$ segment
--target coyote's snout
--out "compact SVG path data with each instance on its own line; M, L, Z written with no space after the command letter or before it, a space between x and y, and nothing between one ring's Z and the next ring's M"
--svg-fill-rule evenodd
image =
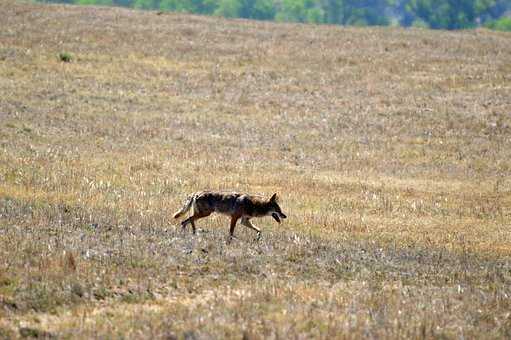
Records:
M181 209L173 215L177 219L193 207L193 215L181 222L183 230L190 223L194 234L196 232L195 221L201 218L208 216L212 213L215 212L231 216L230 231L230 237L234 237L234 230L238 219L241 219L241 224L256 231L259 239L261 233L260 229L253 225L249 219L256 217L271 216L279 223L287 217L282 211L277 202L277 195L275 194L269 199L265 199L259 196L237 193L230 193L207 191L195 193L189 196Z

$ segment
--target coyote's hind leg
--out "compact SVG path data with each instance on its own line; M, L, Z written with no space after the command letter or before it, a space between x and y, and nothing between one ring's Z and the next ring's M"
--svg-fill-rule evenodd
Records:
M187 224L191 224L192 228L193 234L196 234L196 230L195 221L201 218L209 216L212 213L210 212L204 212L202 213L194 213L194 215L193 215L181 222L181 225L183 230L186 228Z

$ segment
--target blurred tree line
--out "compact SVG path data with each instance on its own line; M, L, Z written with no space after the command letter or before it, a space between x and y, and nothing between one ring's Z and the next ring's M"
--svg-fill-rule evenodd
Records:
M152 9L222 16L224 17L311 23L321 23L362 26L371 25L390 25L413 26L441 29L458 29L471 28L484 25L490 28L504 30L511 30L511 21L509 17L511 10L511 0L39 0L47 2L59 2L81 4L112 5L131 7L141 9Z

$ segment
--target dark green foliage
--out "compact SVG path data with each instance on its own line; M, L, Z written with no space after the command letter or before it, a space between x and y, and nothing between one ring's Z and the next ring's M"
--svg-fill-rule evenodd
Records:
M222 16L224 17L293 22L338 24L359 26L374 25L388 25L392 22L404 26L417 26L438 29L461 29L477 27L482 24L489 28L501 30L509 30L506 19L497 20L507 11L511 10L511 0L359 0L210 0L40 0L48 2L60 2L81 4L112 5L126 6L141 9L158 9L164 11L172 11Z
M487 23L486 27L490 28L491 29L502 31L506 31L511 32L511 18L509 17L504 17L498 20L494 20Z
M421 20L426 23L432 28L439 29L453 29L470 28L475 26L478 12L476 5L476 1L472 0L410 0L405 8L416 17L416 20Z
M332 23L339 23L345 25L386 25L389 23L389 19L385 11L391 7L393 2L390 0L385 1L379 0L364 0L360 1L352 0L327 0L327 5L325 9L328 14L327 22Z
M67 52L63 52L59 53L59 60L63 62L71 62L72 58L71 54Z
M502 16L507 9L511 8L511 0L403 0L399 7L403 11L402 24L407 25L425 25L428 27L436 29L463 29L476 27L479 23L493 18Z

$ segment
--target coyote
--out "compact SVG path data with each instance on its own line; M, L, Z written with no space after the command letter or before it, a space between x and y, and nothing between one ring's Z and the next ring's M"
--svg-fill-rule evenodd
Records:
M190 195L181 209L173 215L177 219L193 207L193 215L181 222L182 229L185 229L188 224L191 224L194 235L196 232L195 221L201 218L208 216L212 213L215 212L231 216L230 231L230 239L234 238L234 230L237 222L241 217L241 224L257 232L257 240L261 235L261 230L251 223L250 219L254 217L272 216L278 223L287 217L282 211L277 202L277 194L275 194L269 199L264 199L263 197L233 192L232 193L209 191L202 191Z

